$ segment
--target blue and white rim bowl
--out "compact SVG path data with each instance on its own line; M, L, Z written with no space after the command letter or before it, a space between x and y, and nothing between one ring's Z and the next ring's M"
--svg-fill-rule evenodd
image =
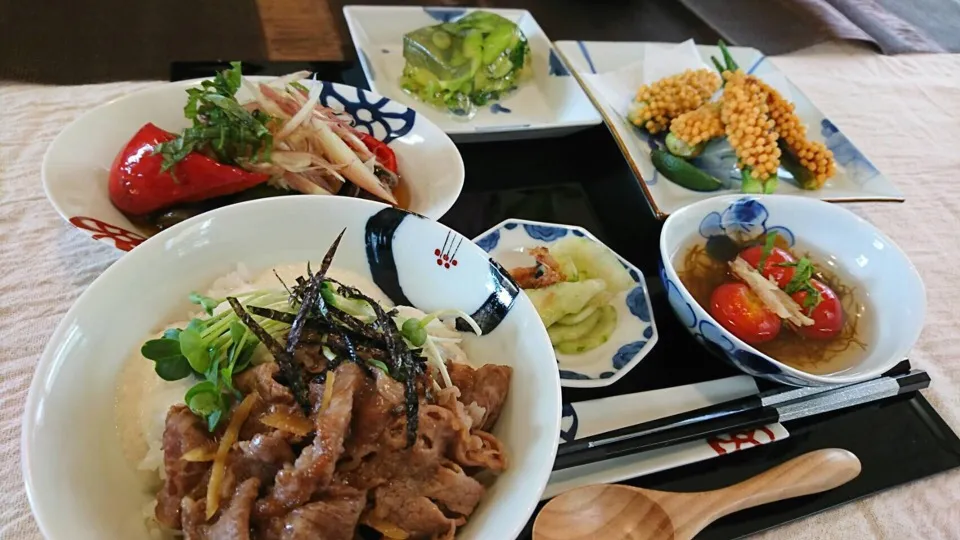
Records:
M920 335L926 309L925 289L918 272L900 248L887 236L867 221L840 206L813 199L782 195L745 196L732 195L708 199L685 207L670 216L663 226L660 242L661 265L660 274L672 308L681 322L695 338L709 349L748 374L793 386L819 386L854 383L874 378L891 368L906 356ZM674 264L680 262L689 247L716 235L753 237L775 230L791 244L818 257L815 264L837 267L853 279L859 300L872 312L873 329L868 329L867 355L857 364L837 374L815 375L798 370L767 356L738 338L718 324L694 299L679 280Z
M339 231L346 229L332 265L376 284L393 301L425 310L460 309L473 315L485 332L483 336L464 335L463 346L472 365L493 363L513 366L511 390L494 431L510 454L510 467L497 478L457 538L465 539L516 538L534 511L550 475L560 434L561 396L552 347L535 308L480 248L439 222L361 198L303 197L269 198L230 205L184 221L152 237L113 264L84 291L51 336L33 379L23 418L22 457L27 494L44 537L53 540L88 538L150 539L141 511L153 496L123 452L115 412L119 375L144 338L196 308L186 301L189 291L206 289L214 279L237 270L238 261L254 276L279 264L313 261L315 269ZM70 452L63 452L65 439L70 441Z
M608 386L619 380L638 364L652 349L658 340L658 336L645 279L641 271L618 254L610 250L619 259L634 281L634 286L630 290L619 293L611 302L618 312L617 328L609 340L598 348L576 355L568 355L555 352L562 386L578 388L591 388ZM508 219L476 237L473 241L490 255L494 260L506 269L533 264L534 259L525 253L532 247L547 246L567 236L583 237L610 249L587 230L581 227L517 219Z
M109 171L116 155L141 126L149 122L169 131L178 131L190 125L182 113L187 97L185 89L199 84L202 79L160 85L127 95L98 107L83 115L63 130L50 146L44 158L41 175L47 197L64 219L73 223L82 218L82 223L98 222L99 227L77 227L95 238L121 248L144 240L135 225L111 204L107 187ZM323 88L319 102L336 110L345 110L354 118L356 128L386 142L396 154L400 173L409 188L410 198L409 211L439 220L453 205L461 191L465 175L463 163L458 149L442 129L407 106L369 91L337 83L305 80L304 85L320 84ZM253 97L243 86L236 96L243 102ZM271 81L272 77L251 76L246 78L255 83ZM115 237L120 233L126 233L119 242Z

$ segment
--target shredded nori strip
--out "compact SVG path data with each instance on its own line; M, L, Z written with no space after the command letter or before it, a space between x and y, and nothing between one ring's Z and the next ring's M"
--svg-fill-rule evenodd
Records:
M312 276L303 294L300 308L289 329L285 350L288 357L292 359L304 328L315 305L323 316L324 314L324 302L320 293L320 288L324 274L328 270L337 249L345 231L344 229L329 248L323 260L320 271ZM289 381L292 389L294 384L306 389L302 370L296 370L292 361ZM309 400L297 400L308 411L310 407ZM310 272L308 263L308 273ZM308 395L304 391L304 396Z
M254 315L281 322L288 324L293 324L296 314L251 305L246 308Z
M301 343L321 343L337 353L338 360L328 361L326 371L335 369L341 356L367 368L366 360L376 360L387 364L390 377L404 384L406 422L407 426L407 447L416 444L419 416L419 384L426 371L425 360L410 350L393 319L397 310L385 311L380 304L357 289L339 282L326 276L340 242L345 232L345 228L328 250L316 274L307 263L307 278L297 277L296 286L289 288L280 280L289 294L291 306L300 303L296 314L248 305L249 314L235 298L228 298L232 307L240 318L274 355L280 367L280 371L297 400L306 410L310 410L304 369L294 359L294 353ZM348 299L366 301L376 316L375 322L367 323L327 302L323 297L322 288L327 282L336 285L339 294ZM272 338L254 319L251 314L290 324L285 347ZM424 386L429 394L429 385L424 382Z
M284 281L279 275L275 269L274 268L273 272L275 276L281 284L287 293L290 295L292 294L290 289Z
M253 316L248 313L237 299L233 297L226 297L229 303L238 317L257 338L265 345L275 358L282 374L295 398L300 405L306 408L310 406L307 389L302 372L290 354L266 331L257 323Z
M305 328L320 331L326 330L343 334L350 340L382 347L384 338L372 328L361 323L367 331L361 333L356 331L341 321L334 318L329 322L317 319L309 319ZM295 314L257 306L247 306L247 310L256 316L292 325L296 316ZM333 306L327 304L327 310L333 311Z
M326 253L321 263L321 268L318 274L325 275L331 265L336 252L344 234L347 228L343 228L337 237ZM308 264L308 274L309 272L309 262Z
M345 353L355 362L359 363L357 359L364 360L372 359L382 361L389 361L390 357L389 352L381 348L371 346L352 343L345 335L326 334L319 340L322 344L326 345L332 350L336 352ZM352 354L350 350L352 347Z

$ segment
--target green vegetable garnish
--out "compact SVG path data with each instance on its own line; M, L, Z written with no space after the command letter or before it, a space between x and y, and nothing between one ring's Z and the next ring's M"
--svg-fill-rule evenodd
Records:
M192 121L192 126L186 129L173 140L159 144L154 149L154 154L161 154L163 158L162 171L168 171L193 151L211 152L219 162L236 166L241 159L253 162L269 160L272 144L272 136L266 124L272 119L260 110L249 112L240 105L235 96L241 85L241 67L239 62L231 62L231 68L217 73L213 80L204 80L199 88L187 89L188 101L184 109L184 116Z
M724 65L720 63L718 59L716 57L712 56L711 55L711 60L713 63L718 72L723 73L726 69Z
M758 264L757 270L763 271L762 270L775 245L777 234L775 231L771 231L766 234L764 245Z
M793 276L784 289L787 294L792 294L803 291L807 293L803 303L803 307L809 310L817 306L821 300L820 292L812 285L812 280L816 270L812 262L807 257L802 257L795 262L785 263L780 263L779 266L796 268Z
M146 358L155 362L155 371L162 379L170 381L179 380L191 375L204 378L186 393L185 402L192 411L206 420L210 431L214 430L234 399L241 397L232 384L233 376L249 367L254 351L260 342L239 319L233 310L228 310L206 319L192 319L185 329L168 329L161 338L146 341L141 348L141 354ZM288 310L287 295L273 292L255 291L244 296L246 302L266 307ZM201 305L209 316L222 301L192 292L189 298L191 302ZM278 336L284 333L290 325L279 321L264 319L260 323L271 335Z
M735 71L740 68L733 58L731 54L724 41L722 39L718 41L718 46L720 49L723 57L726 64L727 70L731 71Z
M224 301L223 299L216 299L205 296L195 292L192 292L189 296L190 302L201 306L207 314L212 316L214 308Z
M298 90L307 94L309 94L309 89L301 83L296 81L293 81L287 84L290 84L288 85Z
M422 321L411 317L410 319L405 320L401 327L401 334L412 344L418 347L422 347L427 338L427 333L424 327L426 323L420 322Z
M367 362L370 365L379 369L385 373L389 374L390 372L389 367L383 362L379 360L373 359L368 359Z

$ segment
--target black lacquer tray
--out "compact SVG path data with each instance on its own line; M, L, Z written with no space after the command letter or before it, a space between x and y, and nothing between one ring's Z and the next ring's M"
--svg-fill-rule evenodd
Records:
M601 125L562 138L459 144L467 174L462 196L441 222L471 238L509 217L581 225L645 272L660 340L650 355L620 381L603 389L564 389L565 403L700 382L740 374L736 370L710 354L698 344L676 320L657 275L661 223L654 218L638 184L605 126ZM722 487L745 479L803 453L822 448L837 447L853 451L862 462L862 474L855 480L828 493L780 502L728 516L702 531L698 540L741 538L903 484L960 466L960 440L919 392L891 400L784 424L790 433L789 439L627 481L631 485L674 491L698 491ZM303 62L257 63L245 63L245 75L280 75L301 69L316 71L320 79L368 87L359 67L351 62ZM171 66L172 80L210 76L226 64L212 63L178 63ZM520 538L529 538L529 528Z

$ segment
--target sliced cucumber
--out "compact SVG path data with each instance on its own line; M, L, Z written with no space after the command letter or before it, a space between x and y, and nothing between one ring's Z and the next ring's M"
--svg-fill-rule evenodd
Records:
M560 266L560 269L566 277L566 281L571 282L575 282L579 280L579 271L571 258L563 255L559 256L552 254Z
M606 289L606 283L599 279L589 279L583 281L558 283L539 289L524 290L534 305L545 326L549 327L564 316L573 313L579 313L593 297Z
M606 305L599 309L599 320L591 331L583 337L566 341L555 344L555 349L562 354L580 354L596 348L608 341L615 329L617 324L617 313L615 307Z
M441 30L436 32L431 36L431 40L433 44L437 47L442 50L448 49L452 43L452 39L450 34Z
M566 257L572 260L577 269L580 280L586 277L602 279L606 283L608 292L614 293L631 288L634 282L630 275L613 252L603 245L583 237L568 236L554 243L550 250L554 257Z
M485 38L483 44L483 60L484 64L492 64L513 43L515 35L515 26L511 25L502 25L495 28Z
M720 190L723 184L720 180L701 170L689 162L666 151L657 149L651 152L651 160L658 171L669 180L681 186L691 190L704 192Z
M602 310L594 310L594 312L577 324L569 325L554 324L547 329L552 344L556 345L562 342L579 339L591 333L597 325L601 318Z
M584 309L577 313L567 315L558 320L553 327L559 325L570 326L577 325L597 312L600 306L596 305L592 305L592 300Z
M557 324L572 325L577 324L607 303L612 299L613 295L610 291L603 291L592 298L584 308L584 309L577 313L565 316L558 321Z
M483 36L481 32L477 30L469 30L463 40L462 47L462 52L465 57L475 59L480 62L482 58L483 48Z

